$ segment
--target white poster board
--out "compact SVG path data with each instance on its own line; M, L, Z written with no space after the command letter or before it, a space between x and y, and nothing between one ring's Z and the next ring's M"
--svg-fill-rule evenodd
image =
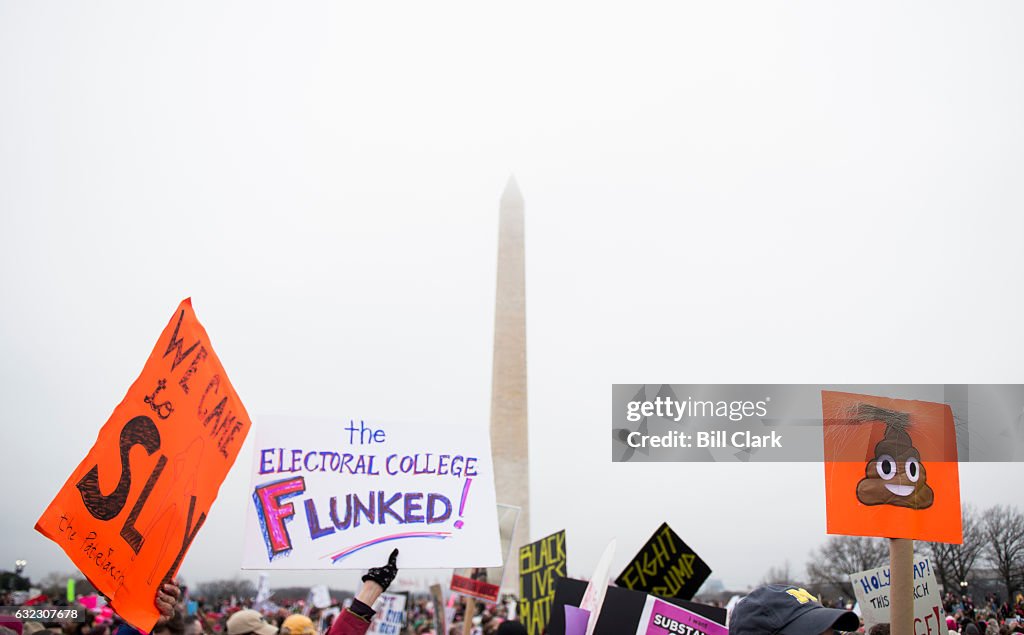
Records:
M310 587L310 601L313 606L318 609L325 609L329 607L332 602L327 585L321 584Z
M367 635L400 635L405 621L406 595L383 593L373 607L376 613L367 631Z
M374 423L350 419L316 420L289 418L262 418L254 421L254 443L242 569L365 569L385 565L393 548L400 548L399 569L501 566L489 432L485 426Z
M914 613L915 633L943 632L945 628L945 617L943 611L937 582L933 571L927 558L915 555L914 564ZM891 582L890 568L886 566L849 575L851 580L867 631L876 623L890 623L889 594Z

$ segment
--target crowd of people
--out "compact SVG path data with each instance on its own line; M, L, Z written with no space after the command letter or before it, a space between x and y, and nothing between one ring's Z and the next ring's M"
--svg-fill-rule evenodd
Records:
M154 601L160 615L151 635L362 635L368 631L375 614L373 606L397 575L397 549L384 566L368 570L356 595L342 604L320 609L302 601L272 605L251 600L211 603L200 600L189 602L176 584L163 585ZM889 634L889 624L874 625L866 631L862 620L850 609L825 606L805 589L788 585L767 585L757 588L736 604L730 616L729 631L735 635L758 635L771 632L783 635L831 635L841 633ZM447 606L437 606L430 595L412 595L405 607L405 635L464 635L466 619L472 622L469 632L473 635L526 635L527 629L509 615L514 612L515 597L506 597L494 604L459 596ZM942 598L948 635L1007 635L1024 632L1024 593L1004 601L992 594L977 602L971 596L948 593ZM13 617L0 617L0 635L144 635L115 614L102 615L86 610L81 621L25 622ZM11 595L0 593L0 604L11 605ZM447 632L440 632L440 623L447 623Z
M805 589L789 585L765 585L754 590L737 604L730 615L729 626L730 635L763 635L769 633L783 635L832 635L840 633L865 633L869 635L890 635L890 624L876 624L866 630L862 619L850 608L826 607ZM945 624L937 625L940 629L944 626L946 630L936 633L931 626L915 624L915 632L942 635L1005 635L1024 632L1024 595L1017 594L1013 605L1009 602L999 603L995 596L989 596L981 608L976 609L968 597L947 595L944 601Z
M947 617L947 624L951 630L962 634L1003 635L1010 633L1024 633L1024 594L1018 593L1013 602L1000 600L995 594L989 594L977 604L971 596L946 593L943 598L943 608Z
M362 578L362 584L355 596L338 605L316 608L303 601L271 605L250 600L210 603L198 598L191 604L177 584L164 584L158 591L154 601L160 616L150 635L362 635L368 631L376 612L372 607L393 581L398 572L396 548L383 566L370 569ZM405 629L401 635L463 635L466 617L472 615L471 635L526 635L525 626L508 616L507 602L485 603L460 596L449 612L447 633L439 633L440 618L446 607L438 606L428 597L413 598L405 608ZM44 622L21 620L15 617L0 617L0 635L145 635L116 614L102 615L82 608L82 619ZM0 593L0 605L10 605L14 602L9 594Z

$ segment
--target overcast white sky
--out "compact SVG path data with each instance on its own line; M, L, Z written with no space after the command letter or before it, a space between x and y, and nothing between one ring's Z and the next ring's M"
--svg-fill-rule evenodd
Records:
M569 574L588 575L607 540L617 536L616 573L660 522L667 520L732 588L754 583L786 558L799 570L826 535L821 465L610 464L610 384L617 382L1023 382L1024 213L1024 3L818 2L515 3L27 2L0 0L0 470L7 501L0 519L0 567L24 557L33 576L70 568L70 560L31 526L85 452L135 376L178 302L189 295L249 413L488 423L498 200L509 173L516 173L526 201L532 535L568 529ZM237 574L251 444L246 445L181 570L192 581ZM963 499L981 506L1019 500L1024 464L962 466ZM328 579L343 587L352 576L286 574L274 584Z

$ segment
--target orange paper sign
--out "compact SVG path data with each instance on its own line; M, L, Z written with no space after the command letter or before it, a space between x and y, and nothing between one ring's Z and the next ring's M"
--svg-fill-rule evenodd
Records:
M175 577L186 552L207 517L207 513L250 428L250 421L188 300L182 302L161 335L142 372L99 433L97 441L37 522L36 529L59 545L98 590L110 599L112 608L134 626L150 632L159 616L154 599L160 584Z
M956 438L952 409L945 404L824 391L822 397L824 427L827 527L828 533L923 540L958 544L962 542L962 534Z

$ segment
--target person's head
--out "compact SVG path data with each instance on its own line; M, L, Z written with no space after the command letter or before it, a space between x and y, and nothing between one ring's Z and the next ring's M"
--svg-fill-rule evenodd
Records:
M291 614L282 623L280 631L281 635L316 635L317 632L313 622L309 617L299 614Z
M868 632L868 635L890 635L891 628L889 623L874 624Z
M729 627L730 635L759 635L765 633L775 633L779 635L816 635L831 634L834 630L855 631L861 626L857 614L847 610L826 608L809 592L801 588L788 585L766 585L756 589L738 603L730 616Z
M23 628L23 635L34 635L46 629L40 622L34 621L25 621Z
M517 621L513 620L501 622L496 632L496 635L527 635L528 632L524 625Z
M199 618L195 615L190 615L185 618L184 623L184 635L203 635L203 626Z
M260 612L250 609L244 609L236 612L229 617L226 622L227 630L227 635L277 635L279 629L263 620Z

